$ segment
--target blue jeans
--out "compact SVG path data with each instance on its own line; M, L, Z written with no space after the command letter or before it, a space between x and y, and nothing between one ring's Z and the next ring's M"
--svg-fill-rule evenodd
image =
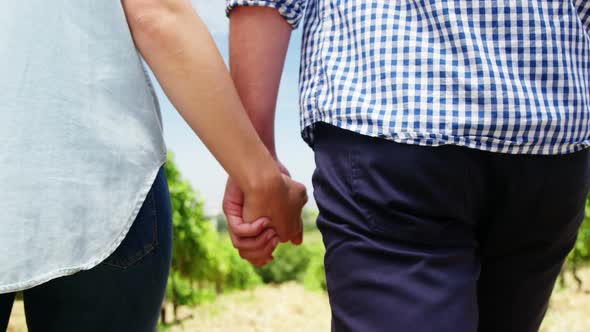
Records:
M452 146L430 147L406 145L360 135L325 125L317 125L313 135L317 168L313 180L316 200L320 210L318 222L326 247L325 265L328 289L333 316L333 331L372 332L536 332L542 320L553 286L566 256L573 246L583 218L590 180L590 150L559 156L506 155Z
M99 332L109 331L134 332L156 331L160 310L164 297L171 262L172 242L171 204L165 172L162 168L126 238L112 255L93 269L56 279L23 292L26 318L29 331L66 332L72 331ZM0 331L5 331L15 294L1 294L0 299Z

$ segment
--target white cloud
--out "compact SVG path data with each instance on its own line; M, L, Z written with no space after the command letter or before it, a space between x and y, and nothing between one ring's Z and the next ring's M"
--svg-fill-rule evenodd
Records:
M217 35L224 35L228 34L229 28L229 22L225 14L225 0L192 0L192 2L199 14L210 30L212 34Z

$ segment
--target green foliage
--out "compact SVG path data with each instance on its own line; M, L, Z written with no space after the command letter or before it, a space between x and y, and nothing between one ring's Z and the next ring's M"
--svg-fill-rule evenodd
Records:
M197 196L190 184L183 179L173 160L170 157L165 167L167 173L173 210L173 227L174 239L172 265L167 290L167 300L173 304L175 308L181 305L194 305L214 298L216 293L237 289L246 289L261 282L260 278L249 264L241 259L225 235L220 235L216 230L213 223L205 217L203 203Z
M229 229L228 228L227 220L224 214L222 213L221 213L216 216L215 215L216 227L217 231L221 233L228 233Z
M265 283L283 283L289 281L302 280L304 274L308 266L311 259L311 253L307 245L295 246L288 244L280 244L277 248L274 254L274 261L266 266L257 270L258 273L262 278Z
M576 266L582 264L590 263L590 198L588 198L586 206L586 215L584 220L579 231L578 237L574 248L568 257L568 265L572 266Z
M297 281L303 283L308 289L315 290L326 290L326 284L324 266L324 260L325 250L320 238L319 233L316 229L305 234L304 244L300 246L294 246L287 244L279 246L274 254L275 260L265 267L257 269L258 274L260 275L265 283L282 283L290 281Z
M262 281L260 277L249 263L241 258L236 250L232 245L228 238L225 238L221 243L224 249L228 269L224 276L224 285L230 285L232 289L247 289L259 284L261 284Z
M586 263L590 262L590 200L588 198L586 208L586 216L579 233L577 242L574 251L575 256L581 261Z
M585 218L581 226L575 246L568 256L567 260L562 269L559 279L560 288L565 288L566 284L565 273L570 272L577 285L579 290L582 290L583 282L578 273L579 267L590 263L590 198L588 198L586 202L586 213Z
M261 283L261 279L256 273L252 266L241 258L227 237L216 233L216 238L211 249L215 256L215 261L216 265L212 268L212 274L208 281L214 286L218 293L233 290L240 290L250 288Z
M311 290L326 290L326 283L324 267L324 260L325 250L321 239L321 235L317 228L316 221L318 214L317 210L304 209L302 215L304 230L304 243L300 246L294 246L289 244L279 245L274 254L274 261L265 267L256 270L265 283L282 283L290 281L297 281L303 283L305 287Z
M308 209L304 209L302 213L302 218L304 231L307 232L312 232L317 231L316 220L318 216L318 211L316 210Z
M167 290L166 297L169 299L174 299L180 305L184 305L193 306L202 303L211 301L215 299L216 295L214 290L209 288L200 288L196 286L189 280L180 276L177 272L172 272L169 278L169 284Z
M325 250L321 242L316 244L310 245L310 260L307 268L305 273L303 277L303 283L306 288L310 290L327 290L326 283L326 279L324 265L324 260Z
M203 210L203 204L197 199L196 195L191 186L188 182L183 180L179 171L172 160L170 158L165 166L168 179L169 186L173 211L173 226L174 240L172 266L173 275L184 278L195 280L202 279L207 272L203 265L203 261L207 261L207 240L212 236L207 226Z
M217 294L233 290L247 289L259 284L263 281L269 283L279 283L293 280L303 282L311 289L325 289L325 279L323 271L323 260L324 250L319 240L320 236L314 223L318 213L307 209L304 213L305 229L309 231L311 241L299 247L288 245L279 246L275 254L275 262L264 268L256 270L247 262L241 258L229 240L225 217L221 215L214 217L215 221L208 220L204 212L204 205L188 182L184 178L170 157L165 167L167 173L173 210L173 227L174 239L172 264L167 291L167 301L173 304L174 312L181 305L194 305L214 299ZM161 315L166 316L165 309Z

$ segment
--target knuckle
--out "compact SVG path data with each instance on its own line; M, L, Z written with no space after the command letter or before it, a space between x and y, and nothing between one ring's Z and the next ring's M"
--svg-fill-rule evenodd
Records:
M236 232L236 226L234 222L229 218L226 220L228 220L227 223L229 231L233 234L237 233Z
M253 249L260 248L262 246L263 246L264 243L262 239L257 239L252 243L252 247Z
M239 227L234 227L232 230L232 231L236 237L244 237L245 235L245 234L244 230Z
M252 244L251 242L243 241L241 245L241 249L246 250L251 250L255 248Z

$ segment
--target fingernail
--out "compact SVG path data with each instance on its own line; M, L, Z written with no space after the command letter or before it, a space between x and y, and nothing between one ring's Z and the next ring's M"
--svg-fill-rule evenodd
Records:
M268 240L272 239L275 235L274 232L269 232L267 236L266 237L267 241Z

